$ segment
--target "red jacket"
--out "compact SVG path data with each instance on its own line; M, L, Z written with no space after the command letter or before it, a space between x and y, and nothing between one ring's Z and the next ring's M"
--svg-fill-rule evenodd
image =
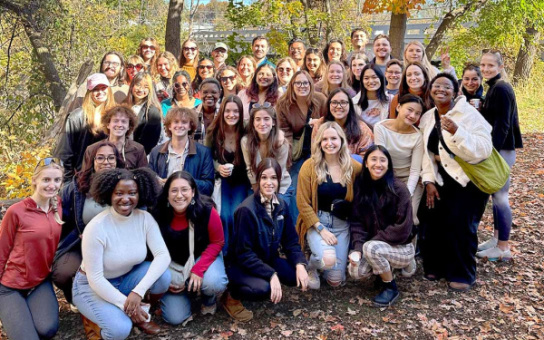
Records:
M59 242L61 231L61 225L55 221L53 209L46 213L38 208L34 200L27 198L11 206L7 211L1 223L0 230L0 283L7 287L17 289L30 289L41 283L50 273L55 253ZM59 198L58 204L59 217L62 213L61 202Z

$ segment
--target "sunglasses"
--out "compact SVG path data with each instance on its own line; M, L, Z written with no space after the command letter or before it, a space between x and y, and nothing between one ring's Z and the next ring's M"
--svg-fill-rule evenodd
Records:
M48 166L52 164L56 164L62 167L63 166L62 162L59 158L53 157L48 157L39 160L35 168L36 170L39 166L40 167Z
M225 77L220 77L221 82L222 82L226 83L229 79L232 83L235 79L235 76L223 76Z
M261 108L266 109L272 107L272 104L269 102L265 102L262 104L257 103L253 104L252 108L256 109L260 109Z
M174 82L174 88L176 89L187 88L188 84L188 82L184 82L180 83L176 82L175 84Z
M213 69L214 66L212 65L200 65L197 67L201 70L206 69L210 70Z
M128 69L126 70L131 70L135 68L137 71L141 71L142 70L144 66L141 64L127 64L126 68Z
M156 50L156 47L152 45L143 45L139 47L143 50L148 49L152 50Z
M184 52L185 51L189 51L193 52L197 50L197 47L183 47Z

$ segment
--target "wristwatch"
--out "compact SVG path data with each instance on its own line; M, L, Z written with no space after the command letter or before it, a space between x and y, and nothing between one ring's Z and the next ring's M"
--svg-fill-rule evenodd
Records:
M321 232L324 228L324 227L320 222L316 228L317 232L320 233L321 233Z

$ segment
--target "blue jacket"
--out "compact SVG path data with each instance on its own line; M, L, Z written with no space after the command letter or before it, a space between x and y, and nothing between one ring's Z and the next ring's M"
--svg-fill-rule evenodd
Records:
M262 203L260 193L256 193L246 198L236 210L234 214L234 233L229 244L227 264L235 264L253 275L269 280L276 271L270 264L275 259L279 257L279 249L285 253L290 264L294 267L298 264L308 264L298 241L298 236L291 218L285 201L279 197L280 205L275 207L271 218L267 213Z
M184 170L190 173L195 180L200 193L211 197L214 186L214 174L215 172L211 150L189 138L189 148L187 157L184 164ZM155 147L149 155L149 167L160 177L164 179L168 178L168 147L171 141L168 141Z
M80 246L81 236L85 227L83 220L83 210L86 196L80 192L77 186L76 178L74 177L69 183L63 187L60 193L62 204L62 214L64 223L62 229L60 241L55 256L55 260L75 247Z

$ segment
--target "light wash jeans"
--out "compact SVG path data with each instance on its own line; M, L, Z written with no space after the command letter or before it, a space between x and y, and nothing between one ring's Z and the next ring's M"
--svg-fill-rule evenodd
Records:
M72 292L74 305L79 309L80 313L96 324L101 328L101 337L106 340L115 339L126 339L130 334L132 327L132 321L126 313L115 305L104 300L93 291L88 282L86 275L78 271L74 280ZM135 267L129 272L122 276L108 280L113 286L126 296L138 285L147 272L151 262L145 261ZM150 288L151 294L160 294L164 293L168 290L171 280L171 274L167 269L161 276Z
M306 235L308 244L312 253L309 262L309 269L321 269L323 266L323 255L325 250L334 250L336 255L336 263L332 269L324 270L323 277L329 282L341 282L345 281L346 277L347 255L348 256L350 236L349 222L344 220L339 219L333 216L328 212L318 211L318 216L321 224L337 238L337 244L332 246L327 244L313 226L309 229Z
M220 254L216 259L209 267L204 274L201 288L202 302L205 306L210 306L216 303L216 298L226 290L228 282L222 255ZM174 325L178 325L182 323L191 316L191 297L196 295L193 293L184 292L176 294L168 292L161 298L161 304L162 316L165 322ZM196 259L197 264L200 258Z
M512 213L509 201L509 190L511 177L509 177L504 187L492 195L494 224L494 229L498 231L498 239L501 241L507 241L509 240L512 223ZM500 150L499 152L511 169L516 159L516 150Z

